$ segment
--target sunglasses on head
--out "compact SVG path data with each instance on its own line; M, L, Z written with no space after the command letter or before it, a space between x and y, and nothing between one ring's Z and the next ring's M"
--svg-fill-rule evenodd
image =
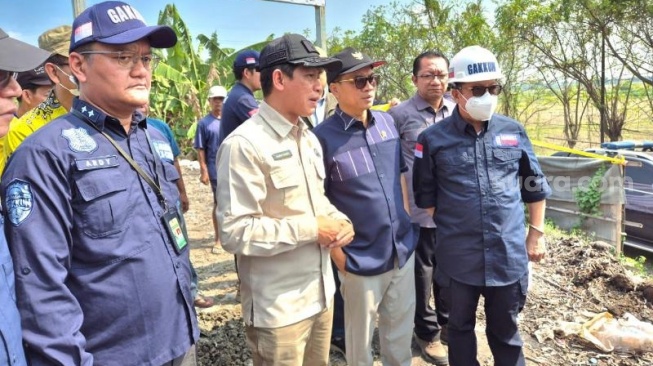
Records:
M380 78L380 76L376 74L372 74L366 77L362 76L358 76L351 79L346 79L338 81L338 83L345 82L353 82L356 88L359 89L364 89L366 86L368 82L369 82L371 86L375 87L378 83Z
M504 88L500 85L493 85L488 87L482 86L475 86L466 88L464 89L471 90L473 96L475 97L479 97L483 96L486 92L488 92L492 95L498 95L502 92L502 88ZM462 91L465 87L461 86L457 88Z
M16 78L18 74L17 72L12 72L4 70L0 70L0 89L5 88L9 83L11 79L16 79Z

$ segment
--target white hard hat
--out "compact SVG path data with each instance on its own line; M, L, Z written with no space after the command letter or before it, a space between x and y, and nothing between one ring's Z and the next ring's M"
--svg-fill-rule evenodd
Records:
M480 46L470 46L462 49L453 57L450 63L449 74L449 83L461 83L500 79L504 77L496 58L492 52Z
M209 89L208 98L220 97L225 98L226 98L227 94L227 90L222 86L214 86Z

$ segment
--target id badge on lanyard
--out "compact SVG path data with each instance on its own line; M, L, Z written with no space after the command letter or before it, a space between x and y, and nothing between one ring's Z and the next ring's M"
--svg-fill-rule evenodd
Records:
M182 219L175 206L171 206L162 216L162 220L170 239L172 242L172 246L176 253L178 255L182 253L187 249L188 245L188 239L185 230L182 229L181 221Z

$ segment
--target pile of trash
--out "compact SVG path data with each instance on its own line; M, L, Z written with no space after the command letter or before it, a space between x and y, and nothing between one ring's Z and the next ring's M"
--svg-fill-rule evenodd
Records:
M615 256L611 247L603 242L590 242L565 236L557 238L549 238L549 255L545 262L534 266L532 285L530 289L526 307L520 317L522 334L526 339L526 356L532 364L551 365L610 365L621 366L653 364L653 310L652 302L653 283L641 276L628 271Z

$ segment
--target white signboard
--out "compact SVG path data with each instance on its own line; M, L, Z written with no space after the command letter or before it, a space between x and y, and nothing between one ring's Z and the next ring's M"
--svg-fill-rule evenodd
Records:
M283 2L301 5L306 5L324 7L325 5L326 0L266 0L268 1Z

